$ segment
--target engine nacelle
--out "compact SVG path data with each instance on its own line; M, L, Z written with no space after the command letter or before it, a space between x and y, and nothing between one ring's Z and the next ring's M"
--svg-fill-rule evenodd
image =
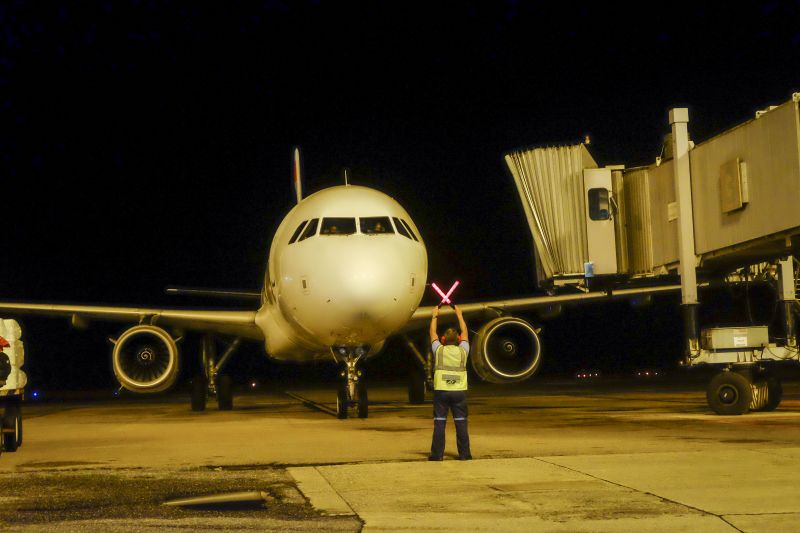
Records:
M118 381L125 389L138 393L155 393L164 391L173 385L177 378L179 366L179 352L174 340L164 329L151 325L138 325L127 330L115 341L112 356L113 369Z
M525 320L514 317L498 317L485 324L478 332L472 346L470 358L473 368L480 378L491 383L510 383L522 381L529 378L537 371L541 361L541 344L536 330Z

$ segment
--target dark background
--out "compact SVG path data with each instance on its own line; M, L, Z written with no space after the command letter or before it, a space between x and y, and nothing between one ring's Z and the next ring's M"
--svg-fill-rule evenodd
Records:
M461 280L460 301L533 293L535 284L531 238L502 154L521 146L577 141L591 134L593 154L600 164L649 164L660 151L670 106L689 106L691 136L699 141L753 116L754 111L783 101L800 88L800 2L646 2L635 8L606 2L167 2L122 0L110 2L0 2L0 221L0 298L12 300L185 305L162 294L166 284L259 289L272 234L293 203L290 169L292 146L302 146L306 194L342 182L342 168L349 167L352 183L376 187L395 197L412 215L428 246L431 280ZM615 373L639 366L673 366L680 351L680 325L675 299L665 298L644 312L619 304L572 310L545 324L546 373L571 372L584 366ZM76 333L63 321L26 319L29 373L35 386L92 387L112 385L105 335L119 332L117 326ZM267 362L253 345L233 364L236 375L293 375L300 370ZM405 363L403 352L392 350L373 370L387 376Z

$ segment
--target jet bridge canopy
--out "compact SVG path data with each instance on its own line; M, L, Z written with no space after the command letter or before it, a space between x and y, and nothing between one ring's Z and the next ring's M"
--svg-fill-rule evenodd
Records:
M549 279L561 276L583 276L588 250L584 211L586 204L584 199L583 170L589 168L598 168L596 163L584 145L542 147L512 152L506 155L505 159L513 177L527 218L534 243L534 250L537 265L544 277Z

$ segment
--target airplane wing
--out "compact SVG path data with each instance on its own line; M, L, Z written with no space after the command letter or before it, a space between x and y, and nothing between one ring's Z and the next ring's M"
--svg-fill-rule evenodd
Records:
M501 315L516 312L557 308L559 305L609 301L636 297L637 296L676 292L680 292L680 285L646 287L622 289L611 292L593 292L551 296L547 295L513 299L471 303L459 305L466 319L473 318L488 320ZM427 326L431 318L432 311L435 306L418 307L409 321L399 333L405 333ZM455 316L453 309L448 306L441 306L439 317Z
M145 323L161 326L171 326L183 329L203 331L232 335L254 340L263 340L263 333L255 324L256 311L180 309L169 309L83 305L0 302L0 316L5 315L13 316L32 315L69 318L75 326L83 326L92 321L102 321L138 324Z

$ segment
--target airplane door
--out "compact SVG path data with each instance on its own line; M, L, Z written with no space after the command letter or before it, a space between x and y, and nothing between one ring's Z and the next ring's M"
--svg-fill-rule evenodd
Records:
M588 259L593 265L594 275L617 274L617 266L615 232L611 202L612 186L611 169L602 168L600 169L584 169L583 176L586 211L585 216L587 233Z

